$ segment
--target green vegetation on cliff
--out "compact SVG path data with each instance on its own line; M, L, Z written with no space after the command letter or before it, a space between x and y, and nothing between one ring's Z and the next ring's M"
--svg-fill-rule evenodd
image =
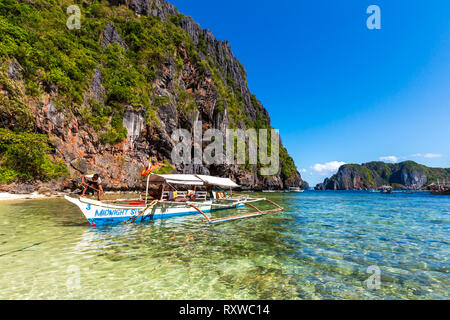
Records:
M16 138L23 142L36 132L33 113L27 103L31 99L37 104L50 94L56 109L81 114L88 124L98 132L101 144L116 144L126 138L127 132L123 125L123 119L126 109L145 110L147 126L160 126L157 112L162 105L172 102L180 113L189 115L198 109L194 96L174 79L173 98L163 97L155 92L154 86L158 72L174 60L178 76L186 65L195 69L200 77L211 79L218 96L217 112L222 114L227 110L230 127L271 128L264 114L257 114L255 119L251 120L244 107L246 103L243 94L230 76L226 76L215 56L208 56L206 39L201 36L196 44L181 26L181 20L184 16L180 14L171 15L165 20L153 15L137 15L124 5L110 6L107 0L75 1L82 9L80 29L69 30L66 25L68 17L67 8L75 2L68 0L35 0L31 1L1 0L0 6L0 114L6 114L14 120L0 125L14 131L8 132L8 136L25 134ZM60 163L44 160L51 151L48 141L40 140L44 136L36 135L36 140L42 148L42 156L34 159L36 169L26 176L22 169L12 167L7 155L2 162L3 180L40 178L46 179L65 173L58 169ZM282 146L280 152L281 174L284 179L289 179L297 172L294 162ZM20 66L20 80L12 81L8 75L7 65L16 60ZM104 42L104 31L111 24L121 41ZM93 95L91 86L97 70L101 76L101 86ZM253 94L250 99L252 106L260 108L256 98ZM245 70L239 62L239 67L245 79ZM15 174L4 170L14 170ZM1 94L2 89L8 94Z
M60 176L64 176L68 174L68 170L64 163L58 159L53 159L48 155L52 151L47 136L41 134L29 133L18 133L5 129L0 129L0 183L9 182L17 178L23 181L37 179L42 181L46 181Z

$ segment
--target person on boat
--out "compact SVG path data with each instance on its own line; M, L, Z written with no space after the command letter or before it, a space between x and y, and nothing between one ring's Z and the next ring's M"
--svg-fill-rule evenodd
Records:
M195 200L196 196L196 192L193 190L188 190L186 196L186 198L192 201Z
M84 175L82 176L82 180L81 182L84 187L81 197L85 197L84 196L88 188L91 188L97 191L97 197L99 202L100 200L100 195L104 193L101 182L102 182L101 179L98 174L91 174L89 175Z
M219 190L220 191L216 191L215 194L215 198L218 199L226 199L227 197L227 195L225 191Z
M162 197L163 189L163 185L160 185L157 189L151 190L149 192L149 196L156 200L160 200Z

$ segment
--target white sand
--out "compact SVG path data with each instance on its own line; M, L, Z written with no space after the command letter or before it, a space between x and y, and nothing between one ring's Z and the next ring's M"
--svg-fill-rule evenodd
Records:
M34 192L30 194L14 194L6 192L0 192L0 201L15 200L36 199L54 198L58 197L62 197L68 193L59 192L52 194L39 194L38 192ZM124 192L110 191L106 191L105 194L111 195L115 195L138 194L135 192Z
M40 194L36 192L29 194L13 194L5 192L0 192L0 201L10 200L14 200L33 199L49 198L54 197L59 195L50 195Z

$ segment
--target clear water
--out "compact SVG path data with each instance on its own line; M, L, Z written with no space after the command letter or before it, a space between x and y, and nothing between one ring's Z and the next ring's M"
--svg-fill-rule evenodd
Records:
M449 266L450 248L450 197L429 195L424 193L407 194L398 192L390 195L359 192L306 192L302 194L264 194L286 207L284 212L258 218L211 226L204 225L201 217L193 216L139 225L118 226L96 229L89 226L76 207L62 199L0 202L0 299L306 299L448 299L450 284ZM380 269L380 287L368 287L367 278L377 276L366 271L371 265ZM228 215L234 213L229 211L219 215Z

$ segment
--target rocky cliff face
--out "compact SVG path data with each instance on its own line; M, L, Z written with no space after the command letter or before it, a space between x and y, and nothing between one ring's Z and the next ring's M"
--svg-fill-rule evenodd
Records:
M340 167L337 173L330 178L326 178L323 183L319 184L314 188L317 190L368 190L375 189L383 185L391 185L399 189L410 189L415 190L424 188L426 185L437 182L439 178L441 182L446 179L450 179L450 169L430 168L416 163L412 161L406 161L398 164L390 164L382 162L371 162L360 165L354 164L344 165Z
M322 184L317 186L316 189L323 190L365 190L366 188L363 179L359 173L355 168L344 166L342 166L339 170L337 174L331 178L326 178Z
M150 157L161 172L200 173L230 177L243 186L256 189L302 186L303 182L286 150L281 146L280 151L282 168L276 176L261 176L258 172L258 166L218 165L205 166L201 163L176 167L170 166L171 152L176 142L170 138L175 129L183 128L192 131L194 121L203 122L203 132L210 128L216 128L225 132L226 128L270 128L270 118L264 106L250 93L246 80L246 71L235 57L228 42L217 40L209 30L204 30L191 18L180 14L174 6L162 0L109 0L110 8L105 8L100 4L85 8L97 23L92 27L94 38L89 52L93 56L89 62L92 67L80 82L76 94L64 87L58 77L52 77L53 70L43 66L39 69L50 76L42 77L27 70L28 61L21 57L16 58L12 55L0 58L15 91L14 99L28 106L31 113L32 131L48 134L55 157L60 158L67 164L72 178L88 172L98 172L109 189L131 189L144 187L139 173ZM9 111L7 101L0 108L2 127L17 130L17 117ZM30 95L28 88L34 82L38 85L37 93ZM124 78L122 72L135 72L135 77ZM11 92L3 89L3 94L11 101ZM75 96L73 103L65 102L68 95ZM127 86L132 87L128 92L122 93ZM170 38L165 36L164 32L171 32ZM139 83L135 82L137 78L144 79ZM61 8L63 18L65 7ZM68 70L67 77L73 76ZM155 45L148 47L153 40Z

